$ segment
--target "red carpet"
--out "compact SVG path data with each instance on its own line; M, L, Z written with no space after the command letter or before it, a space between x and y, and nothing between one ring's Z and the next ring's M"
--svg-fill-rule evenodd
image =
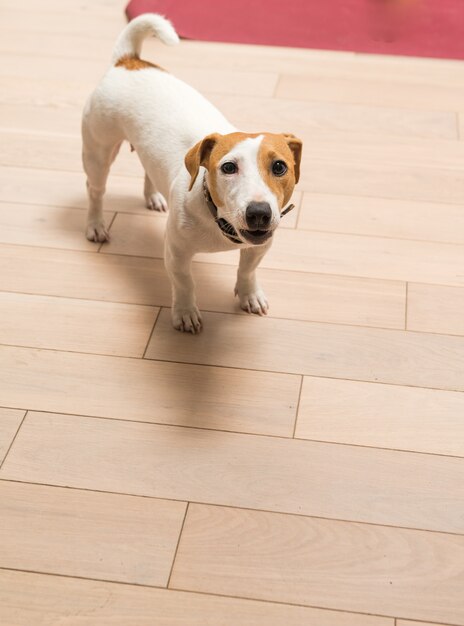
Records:
M352 51L376 53L464 59L464 0L218 0L131 0L126 11L129 19L146 12L158 12L171 19L180 35L185 38L201 40Z

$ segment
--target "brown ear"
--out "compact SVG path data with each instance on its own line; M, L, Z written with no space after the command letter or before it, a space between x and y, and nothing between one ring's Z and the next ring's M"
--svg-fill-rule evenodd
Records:
M294 160L295 183L298 183L300 176L300 165L302 153L302 141L298 138L292 134L283 134L289 147L293 154Z
M189 192L192 188L198 175L200 166L208 167L209 161L209 157L214 146L220 137L218 133L214 133L207 136L201 141L194 145L187 153L184 160L186 168L191 176L191 179L189 187Z

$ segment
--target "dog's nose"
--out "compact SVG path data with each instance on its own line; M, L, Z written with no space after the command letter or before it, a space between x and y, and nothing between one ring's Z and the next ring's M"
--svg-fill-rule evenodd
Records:
M268 228L272 217L272 213L270 205L266 202L251 202L246 209L246 221L250 230L259 230Z

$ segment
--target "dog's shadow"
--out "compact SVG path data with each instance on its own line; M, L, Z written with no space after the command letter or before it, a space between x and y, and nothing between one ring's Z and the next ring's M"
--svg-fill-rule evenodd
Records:
M142 379L138 381L142 388L144 400L152 398L153 414L148 421L193 427L234 430L232 424L228 423L227 401L223 407L215 406L214 401L218 387L225 378L221 376L222 370L198 363L198 341L201 341L201 363L214 363L214 354L217 350L218 328L213 324L206 326L199 338L181 334L166 321L170 318L171 288L162 257L166 219L165 215L145 209L143 198L125 195L116 195L110 191L105 198L105 208L108 212L121 210L115 220L123 216L124 229L114 221L110 228L110 242L103 244L88 244L87 248L91 254L86 263L89 269L89 281L101 281L101 300L138 305L150 305L161 309L152 334L152 341L158 332L162 335L163 355L172 354L172 362L176 362L176 345L182 340L182 363L191 365L178 366L181 380L176 382L174 373L172 385L175 389L174 405L170 407L160 407L160 418L156 417L159 400L156 391L160 382L153 377L151 368L140 368ZM215 264L214 254L211 262L194 262L193 271L199 297L199 307L204 311L241 312L238 303L233 294L236 267ZM139 254L135 247L131 245L132 254L120 250L125 242L134 240L140 230L140 223L146 224L147 230L144 234L143 252L148 242L157 255L154 259ZM73 220L72 229L78 229L84 240L86 212L80 209L81 220ZM63 229L70 233L69 209L63 209L58 218ZM69 206L83 206L85 195L70 200ZM97 263L102 267L96 268L92 259L93 255L99 256ZM222 345L221 351L233 350L233 346ZM134 213L121 213L130 206ZM166 366L167 371L174 371L176 366ZM70 232L74 239L78 234ZM160 393L160 397L166 397L166 393ZM150 360L150 349L146 360ZM107 258L102 263L101 257Z

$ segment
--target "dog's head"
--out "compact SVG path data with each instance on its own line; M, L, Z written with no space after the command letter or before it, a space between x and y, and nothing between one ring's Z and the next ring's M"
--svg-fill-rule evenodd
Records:
M279 223L281 211L290 199L295 185L298 181L302 149L302 141L291 134L252 134L236 132L224 135L216 133L207 136L191 148L185 158L185 165L191 177L189 191L193 187L201 165L208 170L208 187L213 201L218 208L218 216L230 223L245 241L255 244L261 244L268 240Z

